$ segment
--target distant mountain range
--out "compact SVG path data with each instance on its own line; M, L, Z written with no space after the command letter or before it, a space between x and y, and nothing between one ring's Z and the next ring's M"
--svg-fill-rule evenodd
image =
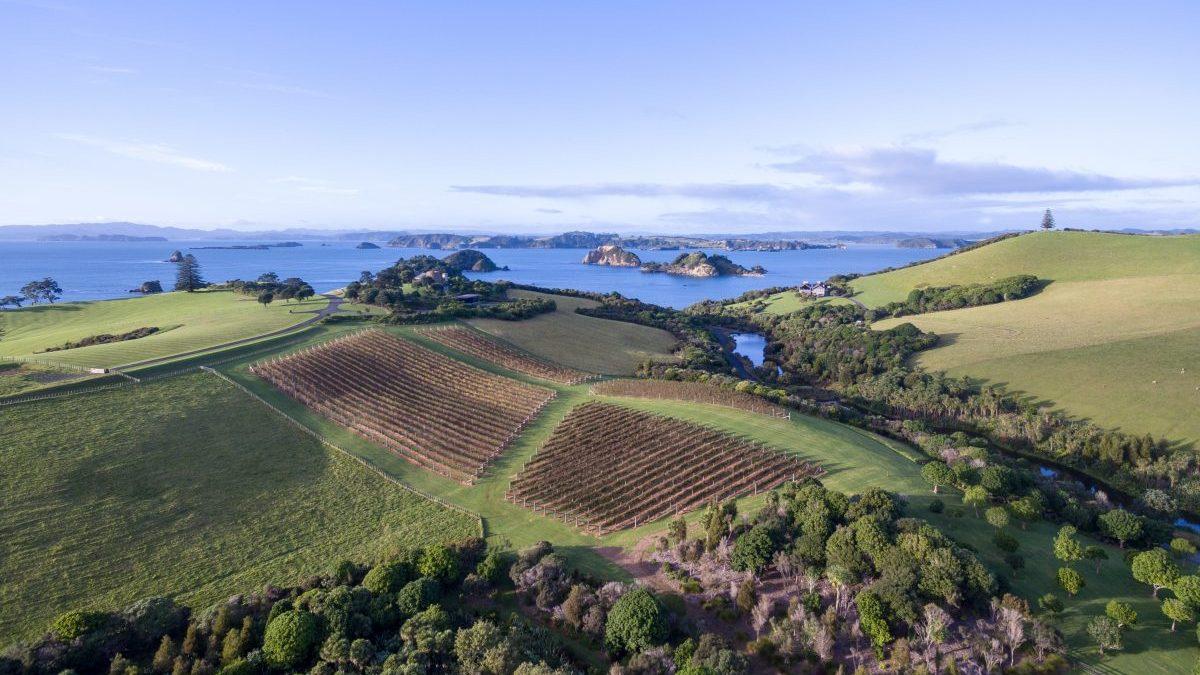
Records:
M864 244L948 248L1002 234L1009 230L982 232L956 231L945 232L787 231L746 234L738 233L690 236L655 234L612 234L585 232L568 232L557 235L514 235L483 232L448 232L432 230L333 230L309 228L292 228L247 231L227 228L205 229L170 227L128 222L97 222L64 224L0 226L0 241L168 241L221 240L252 241L307 240L377 242L406 247L456 249L470 246L478 248L594 248L606 243L617 243L626 247L644 249L704 248L730 250L793 250L832 244ZM1175 234L1200 232L1195 229L1145 231L1129 228L1120 231L1153 234Z

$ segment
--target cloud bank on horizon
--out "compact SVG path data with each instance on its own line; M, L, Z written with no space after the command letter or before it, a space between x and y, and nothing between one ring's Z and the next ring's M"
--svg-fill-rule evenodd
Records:
M0 2L0 32L11 67L0 69L0 85L13 105L0 107L0 224L124 220L186 226L474 229L530 232L596 228L611 231L741 232L777 230L990 230L1035 226L1043 208L1054 208L1061 225L1102 228L1200 227L1200 136L1193 125L1200 99L1189 65L1200 61L1200 43L1188 28L1200 22L1200 5L1161 1L1145 7L1031 3L997 8L949 3L917 10L852 2L836 7L770 3L733 9L718 3L550 6L508 2L446 7L359 1L333 6Z

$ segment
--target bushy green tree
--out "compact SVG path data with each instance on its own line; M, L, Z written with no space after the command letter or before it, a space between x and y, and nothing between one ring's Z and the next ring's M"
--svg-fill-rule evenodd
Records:
M647 589L639 588L625 594L615 603L608 616L605 631L605 643L608 648L616 653L638 652L663 642L667 636L667 626L665 612L658 600Z
M458 572L458 558L450 548L444 545L432 545L423 550L418 566L418 570L421 576L443 582L450 582L457 578Z
M1105 650L1119 650L1122 646L1121 631L1116 622L1106 616L1099 616L1092 619L1087 626L1088 633L1098 645L1101 656L1105 655Z
M1184 602L1194 609L1200 608L1200 576L1194 575L1187 575L1183 576L1179 576L1173 583L1171 588L1177 598Z
M941 487L953 484L954 478L954 474L945 463L938 461L932 461L925 464L921 470L921 477L933 487L933 491L936 495Z
M439 598L440 594L440 586L433 580L422 577L407 583L396 595L396 607L404 617L412 616L423 610Z
M998 529L1000 529L1008 526L1010 520L1008 512L1003 506L997 506L986 509L985 518L990 525Z
M1064 609L1064 605L1061 599L1053 593L1046 593L1038 599L1038 604L1041 609L1052 614L1061 613Z
M757 525L740 536L735 543L729 561L735 570L746 571L757 574L769 564L776 549L770 529L764 525Z
M1057 559L1069 565L1083 558L1083 547L1075 537L1077 530L1074 526L1068 525L1063 525L1057 534L1053 542L1053 553Z
M1196 546L1187 539L1180 537L1172 538L1169 544L1169 548L1172 554L1178 558L1184 558L1193 555L1197 552Z
M883 658L883 648L894 639L885 616L884 607L878 595L869 591L863 591L856 596L855 601L863 633L869 637L878 657Z
M292 610L278 616L268 624L264 635L262 653L267 663L274 667L284 669L298 669L307 662L320 642L321 638L320 622L314 615L304 611Z
M372 568L363 578L362 585L376 595L397 592L416 577L415 571L409 561L402 559L397 559L381 563Z
M1083 558L1093 562L1096 575L1100 574L1102 563L1109 558L1108 554L1103 547L1095 545L1088 545L1083 552Z
M50 626L50 632L63 641L69 641L93 631L103 626L108 616L100 612L75 610L67 612L57 617Z
M1152 597L1157 598L1157 594L1160 589L1171 586L1179 576L1179 568L1170 558L1168 553L1162 549L1155 548L1138 554L1131 561L1131 569L1133 577L1140 582L1152 586Z
M1114 599L1109 601L1106 606L1105 612L1107 616L1117 623L1118 627L1123 628L1129 627L1135 625L1137 621L1137 613L1129 603L1122 602Z
M1098 520L1102 530L1105 534L1117 540L1123 550L1126 543L1141 535L1143 527L1142 520L1137 516L1121 508L1116 508L1100 516Z
M1190 622L1195 620L1194 610L1181 600L1174 598L1168 598L1163 600L1162 605L1162 611L1172 622L1170 631L1174 632L1178 622Z
M1057 572L1056 577L1059 584L1069 595L1074 596L1086 585L1083 577L1076 570L1066 567L1060 567Z
M979 514L979 508L986 505L989 500L989 494L987 490L981 486L974 485L965 489L963 496L963 503L973 508L977 517Z
M1009 504L1009 508L1013 515L1020 521L1022 529L1026 529L1029 523L1035 522L1041 518L1044 508L1044 504L1039 493L1034 493L1013 501Z

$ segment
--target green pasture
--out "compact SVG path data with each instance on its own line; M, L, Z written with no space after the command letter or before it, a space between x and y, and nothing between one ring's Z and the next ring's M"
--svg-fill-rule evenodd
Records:
M778 315L786 315L807 307L818 305L835 305L854 304L849 299L833 296L822 298L812 298L799 295L795 290L788 290L760 298L731 304L730 308L748 308L760 312Z
M370 560L397 546L460 539L477 531L475 519L411 494L303 433L258 402L214 375L198 373L104 392L0 408L3 507L0 520L0 643L37 634L59 613L76 608L116 608L150 595L170 595L201 608L230 594L253 590L268 582L282 585L325 570L341 559Z
M472 319L470 324L536 355L562 365L589 372L616 375L626 375L634 373L638 364L647 359L665 361L674 359L671 353L676 340L668 332L655 328L629 323L584 316L575 313L575 308L595 305L595 301L559 295L550 296L526 291L511 291L514 297L551 297L558 307L555 312L520 321L505 321L494 319Z
M1029 234L903 271L908 272L949 264L957 258L1000 267L996 276L1027 272L1054 279L1041 293L1022 300L879 321L873 327L884 330L906 321L942 337L938 347L917 354L915 362L924 367L995 383L1106 427L1117 427L1133 433L1150 433L1186 443L1200 438L1200 349L1200 237L1144 237L1074 233ZM1055 269L1026 249L1031 245L1061 250L1075 244L1086 260L1070 259ZM958 260L955 272L968 274ZM1142 259L1146 256L1159 256L1155 263ZM1029 256L1029 264L1014 258ZM1126 258L1142 261L1133 266Z
M19 310L0 312L0 325L3 336L0 340L0 356L20 357L84 367L113 367L205 348L282 329L306 320L329 303L326 298L319 297L303 302L276 302L265 308L252 297L226 291L205 291L193 293L174 292L127 299L28 306ZM45 349L98 334L117 334L155 325L165 332L139 339L46 353Z
M851 282L859 300L871 307L905 299L910 290L917 288L992 281L1019 274L1031 274L1058 282L1103 280L1116 278L1186 274L1200 274L1200 235L1166 236L1145 236L1108 233L1055 231L1030 233L961 253L948 255L902 269L860 277Z

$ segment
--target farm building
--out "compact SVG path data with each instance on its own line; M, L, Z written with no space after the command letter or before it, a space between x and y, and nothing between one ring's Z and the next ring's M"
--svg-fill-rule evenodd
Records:
M447 282L447 278L444 272L435 269L429 270L418 275L414 279L414 284L427 283L431 285L443 285Z
M825 284L820 282L813 284L805 282L797 288L797 292L801 295L812 297L825 297L827 294L827 288Z

